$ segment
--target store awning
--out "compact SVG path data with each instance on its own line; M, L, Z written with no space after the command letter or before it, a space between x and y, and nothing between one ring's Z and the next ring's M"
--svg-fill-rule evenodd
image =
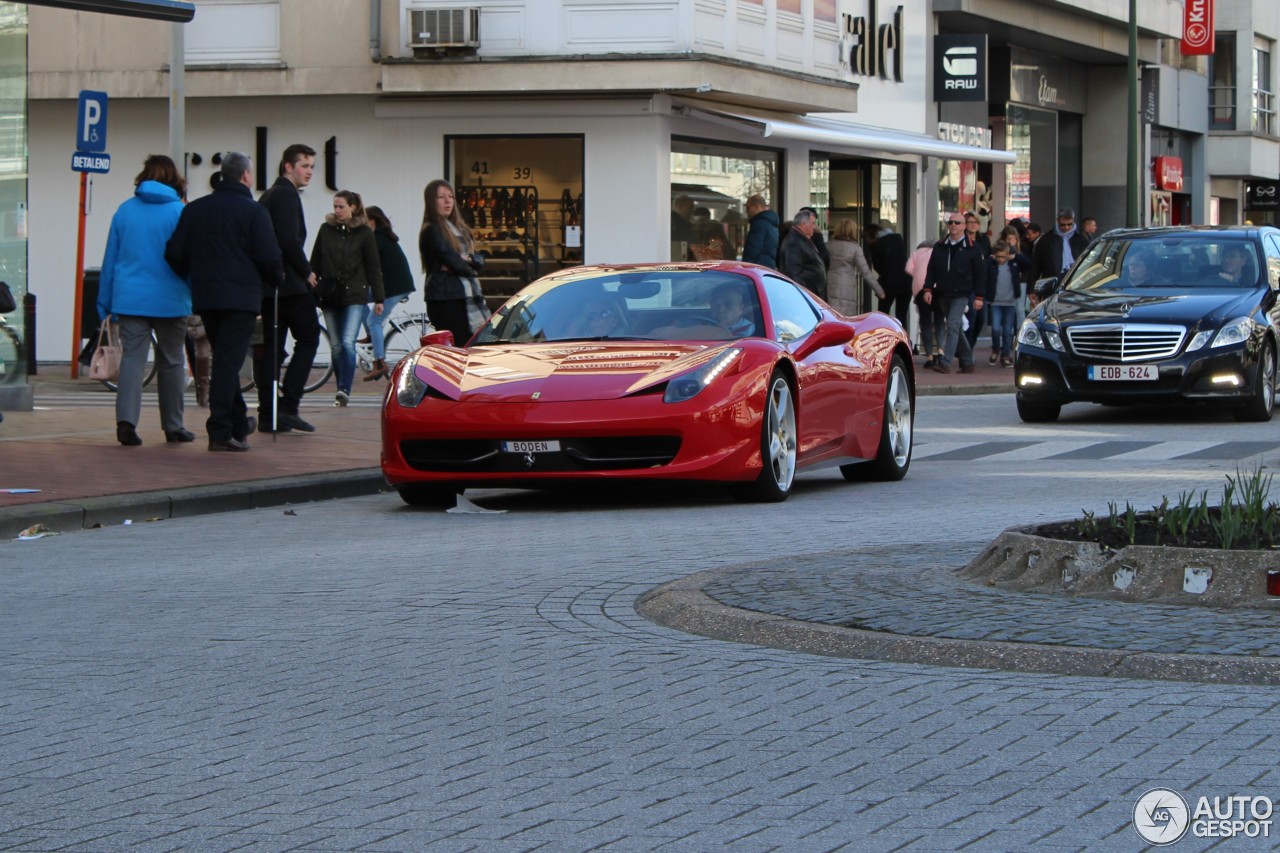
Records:
M674 108L678 114L714 122L767 138L795 140L835 149L850 149L886 155L919 155L951 160L970 160L994 163L1013 163L1016 155L1011 152L958 144L922 134L859 125L812 116L778 115L733 111L680 101Z

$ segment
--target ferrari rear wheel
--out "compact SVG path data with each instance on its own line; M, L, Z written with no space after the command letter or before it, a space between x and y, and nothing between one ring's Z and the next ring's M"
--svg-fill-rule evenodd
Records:
M906 367L900 356L895 355L892 360L887 389L880 437L877 454L873 460L841 466L841 472L846 480L855 481L867 480L896 481L904 478L910 465L913 447L913 425L914 419L911 386Z
M785 375L776 369L770 377L762 426L761 447L762 469L757 479L749 484L740 484L735 490L735 496L743 500L763 502L781 502L787 500L793 483L798 453L795 404L793 390Z
M457 497L461 490L454 486L433 484L404 484L396 486L399 495L404 502L410 506L421 507L447 508L455 505Z

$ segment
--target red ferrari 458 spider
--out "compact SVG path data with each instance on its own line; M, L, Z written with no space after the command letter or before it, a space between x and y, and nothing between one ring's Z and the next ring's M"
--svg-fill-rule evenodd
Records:
M911 462L915 389L909 340L896 320L880 313L845 318L799 285L769 268L734 262L577 267L533 281L505 304L465 347L455 347L448 332L425 336L424 346L397 365L383 406L381 463L386 479L409 505L450 503L461 488L483 486L537 487L571 480L634 479L726 482L743 499L780 502L789 495L797 468L838 465L846 479L901 480Z

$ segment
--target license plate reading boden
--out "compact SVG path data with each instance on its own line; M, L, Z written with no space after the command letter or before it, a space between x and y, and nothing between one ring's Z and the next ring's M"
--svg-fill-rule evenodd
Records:
M1089 365L1088 370L1088 376L1091 381L1158 381L1158 368L1153 365Z
M526 441L507 441L501 442L501 448L503 452L514 453L536 453L559 452L561 447L558 441Z

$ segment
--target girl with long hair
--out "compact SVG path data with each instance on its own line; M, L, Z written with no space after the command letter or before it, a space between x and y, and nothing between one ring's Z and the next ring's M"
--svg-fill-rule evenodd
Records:
M464 346L476 331L490 316L477 275L484 265L484 256L476 252L473 237L457 206L453 187L446 181L439 179L429 182L424 191L424 214L419 240L420 255L427 280L425 296L428 317L435 329L452 331L456 346Z

